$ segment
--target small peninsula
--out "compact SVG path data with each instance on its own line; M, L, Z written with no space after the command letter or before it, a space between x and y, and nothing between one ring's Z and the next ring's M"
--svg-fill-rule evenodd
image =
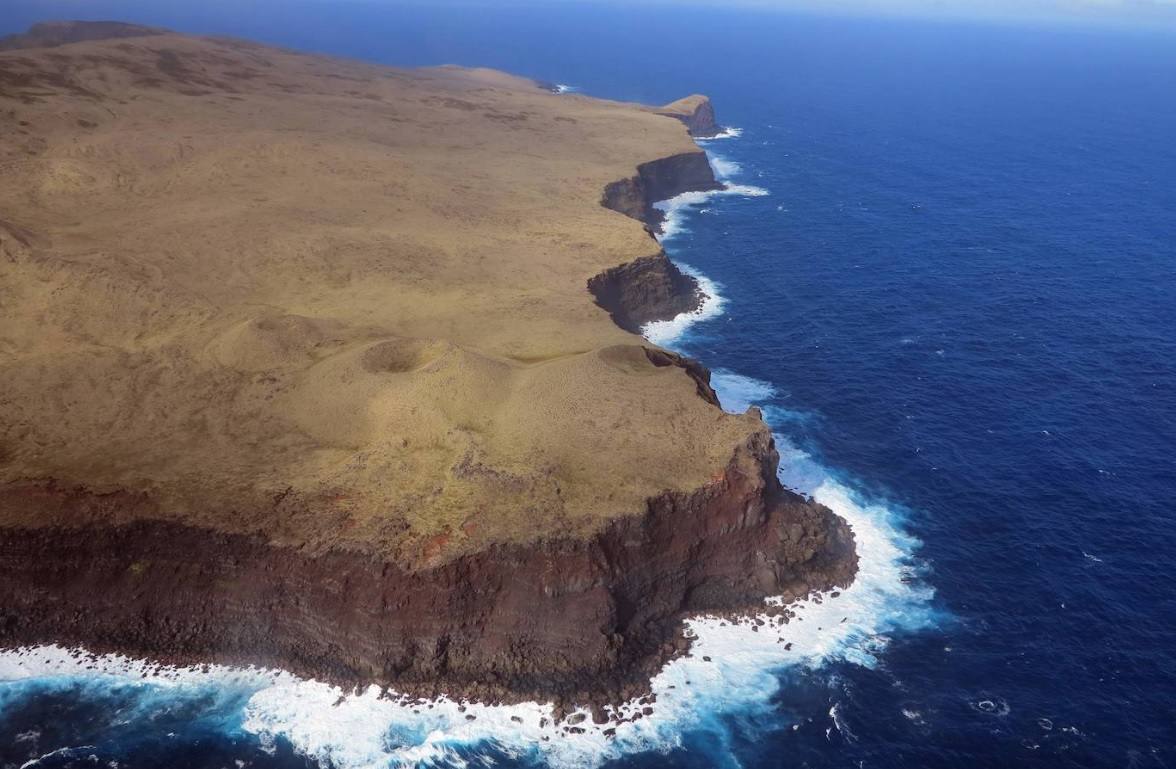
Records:
M180 664L219 663L272 666L343 685L378 684L403 692L502 701L619 701L642 691L658 668L687 647L680 621L691 614L751 611L775 594L794 598L850 584L857 566L852 532L833 512L780 486L772 436L755 408L739 416L722 411L703 365L644 341L641 326L697 308L702 294L657 245L658 199L720 186L694 139L719 132L709 99L697 95L657 108L552 92L523 77L452 66L407 70L112 22L56 22L0 41L0 598L0 647L53 643Z

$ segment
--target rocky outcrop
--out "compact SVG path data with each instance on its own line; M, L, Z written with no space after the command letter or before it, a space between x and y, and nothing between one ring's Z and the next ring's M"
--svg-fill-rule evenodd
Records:
M413 694L447 693L489 700L617 701L640 692L660 665L685 647L677 632L686 614L760 608L765 594L797 595L849 584L856 565L851 532L833 513L781 488L775 476L777 453L765 428L752 434L720 475L693 493L666 493L650 500L644 515L615 520L590 540L556 540L487 550L437 567L413 572L364 555L338 552L312 557L256 539L153 521L117 526L0 530L0 646L50 642L139 655L171 663L223 662L272 665L343 684L382 683ZM0 504L79 507L92 516L95 510L150 502L43 484L6 488Z
M697 138L705 138L714 136L721 132L721 127L716 123L714 109L708 97L701 95L695 94L671 103L656 111L660 114L675 118L682 122L687 128L690 134Z
M651 231L658 231L665 215L653 204L674 197L685 192L717 190L723 186L716 180L705 153L700 151L683 153L638 165L636 175L607 185L601 201L603 206L644 222Z
M656 253L607 270L591 278L587 286L598 304L609 312L616 323L627 330L639 333L643 326L652 321L672 319L679 314L698 310L704 297L693 277L686 275L659 249ZM720 189L704 152L700 151L680 154L641 164L634 176L611 183L606 187L601 201L603 206L644 222L652 234L660 227L665 215L653 204L686 192Z
M681 272L662 251L610 269L591 278L588 286L597 303L609 312L614 321L623 328L638 334L648 322L673 318L682 313L695 311L704 299L695 279Z
M644 348L647 358L656 366L662 367L672 365L682 368L695 383L699 397L717 407L721 407L718 397L710 383L710 371L699 362L691 358L659 348Z

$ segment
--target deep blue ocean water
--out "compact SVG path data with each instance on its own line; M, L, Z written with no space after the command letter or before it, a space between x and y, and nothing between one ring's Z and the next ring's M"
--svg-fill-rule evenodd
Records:
M665 242L672 256L718 284L723 313L696 324L672 343L715 369L730 391L762 404L787 453L799 451L920 543L905 541L913 581L934 592L918 622L896 621L873 665L834 654L821 668L785 668L767 709L700 714L673 750L616 757L608 765L632 767L1166 767L1176 763L1176 205L1176 36L1159 33L830 19L746 11L554 5L478 11L380 5L208 5L192 10L96 1L85 12L201 32L222 32L397 64L463 63L502 67L602 96L659 103L696 91L711 94L722 122L742 128L742 136L706 145L729 180L766 189L767 196L718 196L681 213L682 231ZM208 687L182 693L64 678L0 684L0 765L72 766L281 767L313 765L284 738L261 739L242 729L245 694ZM78 16L78 4L17 2L0 20L0 33L46 17ZM454 754L474 765L528 763L484 743Z

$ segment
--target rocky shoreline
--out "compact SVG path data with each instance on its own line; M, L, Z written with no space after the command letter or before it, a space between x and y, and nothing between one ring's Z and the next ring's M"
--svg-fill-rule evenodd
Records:
M567 540L498 548L417 573L360 554L334 553L314 558L255 539L153 521L115 527L5 531L0 541L0 640L8 648L48 642L146 657L168 665L230 664L270 666L348 687L377 683L414 696L465 698L482 702L553 701L567 705L618 703L647 692L650 677L689 645L680 635L681 620L689 614L761 610L763 596L782 593L796 596L849 584L854 574L853 535L832 513L780 488L775 478L776 452L766 429L752 437L713 484L690 494L668 493L651 501L645 516L619 520L589 541ZM117 505L126 501L44 484L23 489L26 504L86 506ZM10 488L3 503L18 503Z
M587 285L598 304L609 312L614 321L623 328L634 333L640 333L643 326L651 321L668 320L680 314L697 311L704 298L695 279L681 272L658 245L655 253L610 269L592 278ZM700 150L693 153L684 153L641 164L634 176L608 184L600 201L603 206L644 223L654 243L664 220L664 213L654 204L686 192L719 190L723 186L715 178L705 153Z

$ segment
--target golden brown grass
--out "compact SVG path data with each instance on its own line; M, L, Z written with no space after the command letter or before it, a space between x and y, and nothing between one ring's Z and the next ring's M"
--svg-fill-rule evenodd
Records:
M546 92L523 80L492 71L448 68L404 71L287 52L236 41L158 35L0 54L0 483L48 478L98 491L128 489L149 494L156 516L311 548L357 547L419 563L495 543L592 532L610 517L638 512L653 493L700 487L724 466L754 420L723 414L697 397L694 384L679 368L654 368L639 351L640 339L616 327L585 290L589 276L657 249L638 223L599 206L602 188L646 160L694 149L681 123L629 105ZM78 522L0 510L5 525L57 525Z

